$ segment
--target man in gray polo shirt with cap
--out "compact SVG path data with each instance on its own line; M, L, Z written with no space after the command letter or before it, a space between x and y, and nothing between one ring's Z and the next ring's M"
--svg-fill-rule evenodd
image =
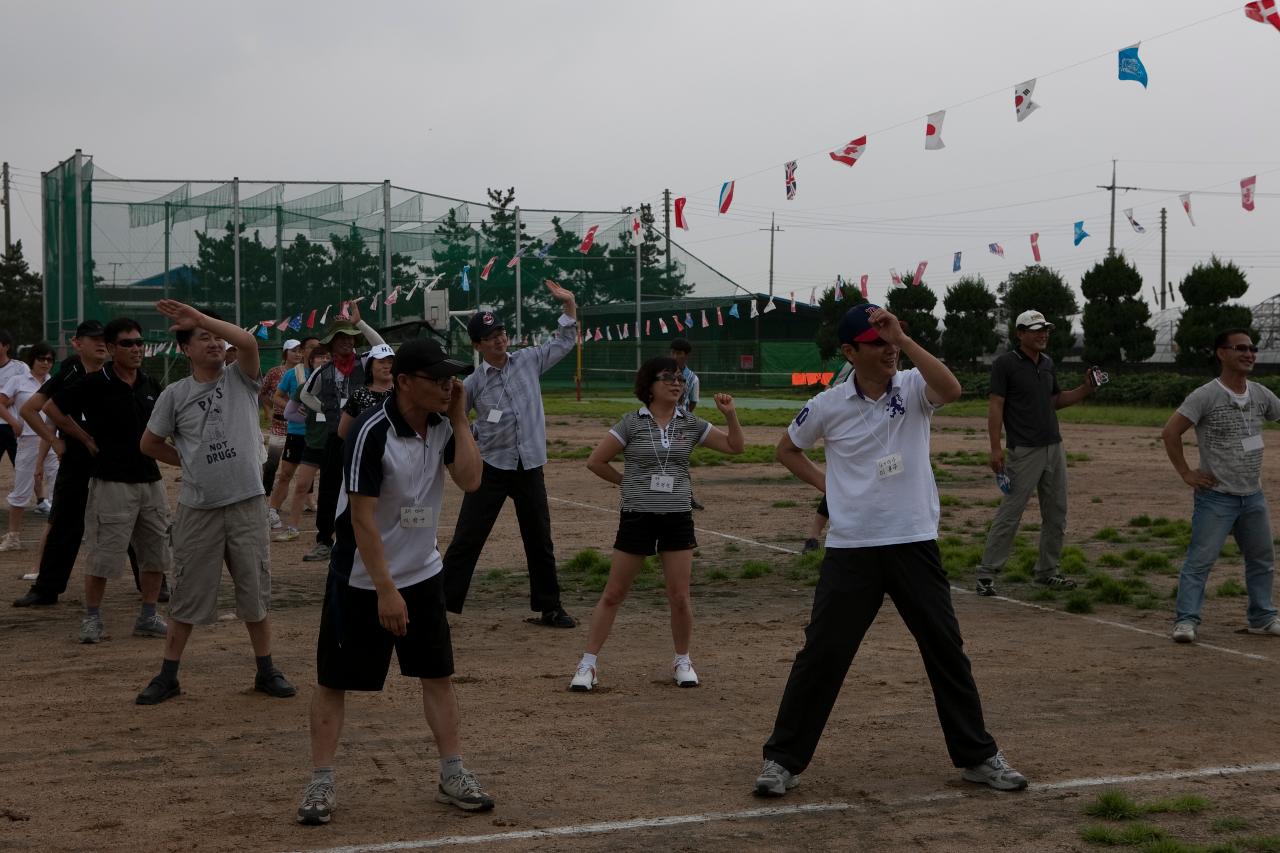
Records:
M1061 392L1056 378L1056 365L1046 352L1050 331L1055 327L1037 310L1022 311L1015 322L1018 347L996 358L992 365L987 426L990 440L990 464L996 474L1008 477L1009 487L990 528L978 574L977 593L988 597L996 594L994 578L1007 562L1021 518L1031 494L1038 494L1041 516L1039 556L1034 569L1035 583L1054 589L1073 589L1077 584L1058 573L1067 515L1067 483L1066 460L1055 410L1078 403L1096 391L1091 379L1071 391ZM1007 433L1008 451L1001 444L1001 427Z

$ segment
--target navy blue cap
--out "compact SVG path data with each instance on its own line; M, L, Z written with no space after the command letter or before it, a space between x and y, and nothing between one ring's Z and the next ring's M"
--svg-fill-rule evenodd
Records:
M484 339L497 330L505 329L505 325L493 312L484 311L475 313L468 324L468 331L472 341L477 342Z
M103 337L105 332L103 324L99 321L95 319L89 319L80 323L77 328L74 336L78 338L87 337Z
M879 335L878 330L870 323L869 316L872 311L878 310L880 306L870 303L862 303L849 309L841 319L837 329L837 337L840 343L861 343L877 339Z

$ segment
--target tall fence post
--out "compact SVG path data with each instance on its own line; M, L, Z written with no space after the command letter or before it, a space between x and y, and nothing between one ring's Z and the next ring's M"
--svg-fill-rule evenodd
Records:
M85 240L83 197L83 155L81 149L76 149L74 155L75 196L74 201L75 229L76 241L75 254L76 266L75 277L77 296L77 306L76 325L84 321L84 238Z
M521 268L522 264L520 256L521 243L520 234L520 209L517 204L514 209L515 243L515 300L516 304L515 323L517 345L522 339L522 287Z
M243 326L242 319L240 253L240 223L241 219L239 177L235 176L232 183L233 199L232 219L233 241L233 275L234 309L235 325Z
M635 247L635 291L636 313L637 333L640 320L642 295L641 290L641 259L643 244L643 235L640 244ZM637 334L636 363L636 369L639 370L642 362L642 352L640 338ZM637 212L636 216L641 215Z
M384 249L384 288L382 293L384 302L384 322L389 325L392 321L393 306L385 302L390 295L392 287L392 260L391 237L392 225L390 200L391 196L391 187L389 179L384 179L383 186L384 225L383 237Z
M283 314L283 248L282 244L283 230L283 211L281 206L277 205L276 209L275 238L275 299L277 307L277 314Z

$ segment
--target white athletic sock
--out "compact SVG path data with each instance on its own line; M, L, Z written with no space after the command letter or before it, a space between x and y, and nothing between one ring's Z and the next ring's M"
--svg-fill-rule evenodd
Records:
M691 657L687 654L676 654L673 661L673 667L681 665L683 663L691 666Z
M588 653L584 653L579 665L581 667L595 667L597 662L597 655Z

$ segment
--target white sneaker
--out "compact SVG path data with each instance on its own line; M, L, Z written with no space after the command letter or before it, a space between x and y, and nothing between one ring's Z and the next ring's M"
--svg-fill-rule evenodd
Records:
M690 688L699 686L699 681L696 673L690 661L686 660L677 660L673 666L673 677L676 685L682 688Z
M987 785L997 790L1009 791L1022 790L1028 787L1028 779L1010 766L1001 752L998 752L980 764L965 769L962 774L963 780Z
M1248 629L1248 633L1252 634L1280 636L1280 618L1273 618L1269 623L1262 627L1255 628L1250 626Z
M287 542L297 540L300 535L298 529L291 526L283 527L281 532L272 537L273 541L280 542Z
M1176 623L1172 631L1172 638L1175 643L1193 643L1196 639L1196 627L1193 623L1186 621ZM1264 629L1257 629L1261 631Z
M569 689L575 692L590 692L598 684L596 667L587 665L580 664L577 669L575 674L571 681Z
M278 529L282 527L282 522L278 511L273 507L268 507L267 516L270 529Z
M23 549L19 534L15 532L11 532L5 534L0 540L0 552L7 551L14 551Z
M47 516L51 510L51 501L47 498L38 502L33 511L37 515Z

